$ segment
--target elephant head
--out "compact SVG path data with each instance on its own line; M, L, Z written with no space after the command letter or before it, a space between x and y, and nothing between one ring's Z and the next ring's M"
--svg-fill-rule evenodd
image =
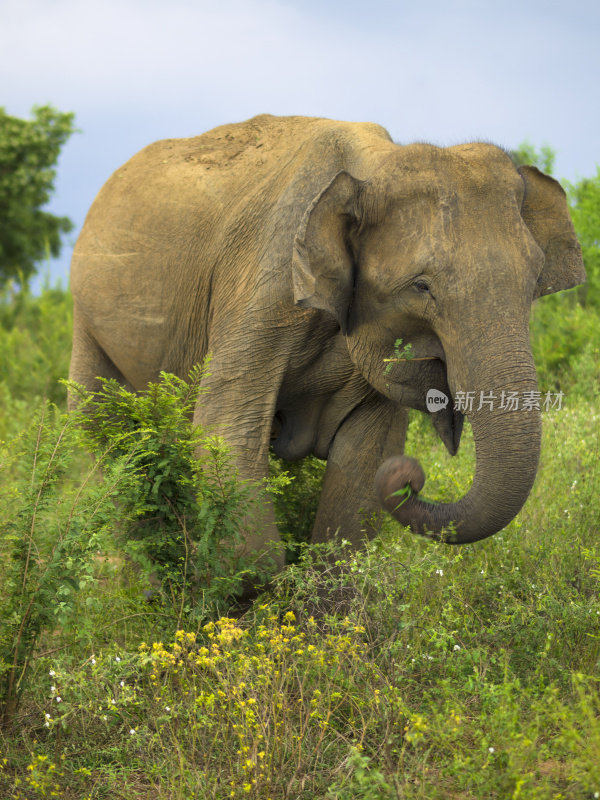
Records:
M541 440L540 409L523 406L523 397L536 398L537 381L529 340L528 322L532 301L539 296L575 286L585 279L580 250L560 185L531 166L518 169L501 149L485 144L472 144L442 149L423 144L397 148L367 179L360 180L341 170L313 200L296 235L293 262L294 293L296 304L325 311L335 318L346 337L350 357L365 379L381 394L401 404L425 410L427 390L436 389L450 398L445 410L433 415L437 429L452 454L457 450L463 416L453 410L455 397L474 398L466 411L476 443L476 469L471 489L456 503L433 504L418 497L425 478L417 461L399 455L379 467L375 487L385 508L412 530L439 538L442 529L454 524L451 540L456 543L476 541L499 531L516 515L524 503L535 479ZM383 359L391 355L396 339L412 345L413 360L399 362L385 375ZM412 491L401 505L397 493L408 485ZM511 407L506 398L521 398L520 408Z

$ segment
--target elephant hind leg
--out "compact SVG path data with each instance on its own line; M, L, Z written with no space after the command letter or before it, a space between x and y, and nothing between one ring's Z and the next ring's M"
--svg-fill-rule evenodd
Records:
M121 384L131 391L135 390L85 327L78 319L75 311L74 318L73 345L69 374L69 379L81 385L89 391L97 391L100 387L99 378L114 378ZM70 391L68 402L70 411L76 404L76 399Z

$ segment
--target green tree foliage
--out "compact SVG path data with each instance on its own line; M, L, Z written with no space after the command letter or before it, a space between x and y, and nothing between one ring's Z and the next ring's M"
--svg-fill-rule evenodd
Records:
M16 278L23 284L36 270L36 264L46 255L58 256L61 245L61 234L70 231L74 224L66 217L57 217L41 209L50 199L56 174L54 168L63 145L75 130L73 114L60 112L50 106L33 107L33 119L29 121L7 115L4 109L0 107L0 279Z
M556 153L549 145L543 145L538 152L532 144L525 139L517 148L516 150L510 151L510 155L517 166L529 165L534 166L549 175L553 174Z
M583 257L587 275L587 284L582 295L583 302L600 309L600 166L594 177L582 179L573 184L567 183L567 189L572 217L582 249Z

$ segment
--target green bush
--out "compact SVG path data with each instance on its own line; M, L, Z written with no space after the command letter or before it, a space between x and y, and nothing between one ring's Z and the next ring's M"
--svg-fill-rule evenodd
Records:
M72 303L70 293L59 288L45 288L38 298L25 289L17 291L10 284L0 295L0 440L9 439L27 425L32 412L44 398L64 409L66 405L66 390L59 380L67 376L71 351L72 314Z
M45 402L22 434L2 448L0 463L0 546L5 557L0 568L0 719L7 727L14 718L38 641L60 626L63 632L78 627L78 636L89 639L90 631L82 631L80 594L84 592L91 624L94 598L89 586L99 579L98 553L124 554L140 564L145 575L155 577L163 601L178 624L205 617L238 593L246 576L265 577L250 559L238 556L242 527L251 523L253 508L266 490L238 481L222 442L205 436L191 424L190 413L200 392L203 367L191 372L189 383L166 374L143 393L132 395L114 381L104 381L100 392L92 394L72 385L80 400L78 412L66 416ZM81 445L95 453L96 462L76 478L74 472L81 468ZM271 482L271 491L286 485L286 477Z
M267 490L276 491L290 482L283 474L266 488L239 481L223 440L207 435L192 423L193 410L202 392L201 385L205 367L201 364L192 370L187 381L162 372L160 382L151 383L144 392L131 393L115 380L101 380L101 390L93 394L72 383L68 385L79 403L77 414L87 447L107 463L119 463L126 458L130 466L130 479L119 495L121 518L118 534L122 547L180 610L182 617L197 613L204 614L206 607L240 593L246 579L265 580L264 554L247 555L242 561L239 555L243 528L252 523L253 509Z
M59 414L55 408L46 403L35 413L29 427L16 440L2 447L0 455L0 549L3 555L0 570L0 720L6 727L13 719L29 675L29 667L40 638L49 635L58 627L64 630L80 623L77 594L94 580L94 558L114 520L115 510L113 501L127 476L124 463L107 470L103 484L95 481L95 474L102 459L76 482L68 480L68 473L77 457L79 436L74 418Z
M589 357L600 348L600 310L590 306L585 308L577 301L577 289L571 292L551 295L536 302L532 311L531 324L532 349L538 373L540 388L544 391L553 391L557 389L569 390L580 378L580 359Z
M37 704L32 710L37 741L20 763L12 745L4 785L9 789L11 776L37 774L39 783L50 778L49 762L59 792L77 785L80 797L102 784L107 794L143 791L158 798L284 798L288 797L443 798L458 796L501 800L512 797L579 800L600 791L600 719L598 623L599 551L591 536L578 553L572 544L573 524L568 519L562 540L555 525L548 540L519 526L483 545L455 549L391 531L357 554L339 544L305 548L301 563L281 574L272 593L239 620L224 616L192 630L176 629L169 637L111 645L68 663L58 652L43 660ZM569 583L557 577L556 560L569 557ZM574 586L574 566L585 583Z
M309 542L319 502L326 462L311 456L297 462L284 461L271 454L270 459L270 473L271 477L287 476L292 482L290 488L275 495L274 502L277 523L282 536L288 546L288 561L296 558L299 544Z

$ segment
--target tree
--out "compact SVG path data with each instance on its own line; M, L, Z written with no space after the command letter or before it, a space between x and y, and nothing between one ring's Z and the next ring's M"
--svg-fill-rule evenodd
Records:
M552 176L556 153L549 145L543 145L538 152L529 141L525 140L520 144L516 150L510 151L510 155L517 166L528 165L535 166L543 172Z
M600 308L600 167L597 167L596 177L582 179L573 184L567 182L566 186L572 218L581 245L584 263L587 275L587 282L584 293L584 303Z
M31 121L10 116L0 107L0 282L14 277L23 285L36 271L38 262L47 255L58 256L61 246L61 234L72 230L73 224L69 218L55 216L42 209L53 192L56 173L54 168L63 145L74 131L74 114L60 112L50 106L33 107Z

